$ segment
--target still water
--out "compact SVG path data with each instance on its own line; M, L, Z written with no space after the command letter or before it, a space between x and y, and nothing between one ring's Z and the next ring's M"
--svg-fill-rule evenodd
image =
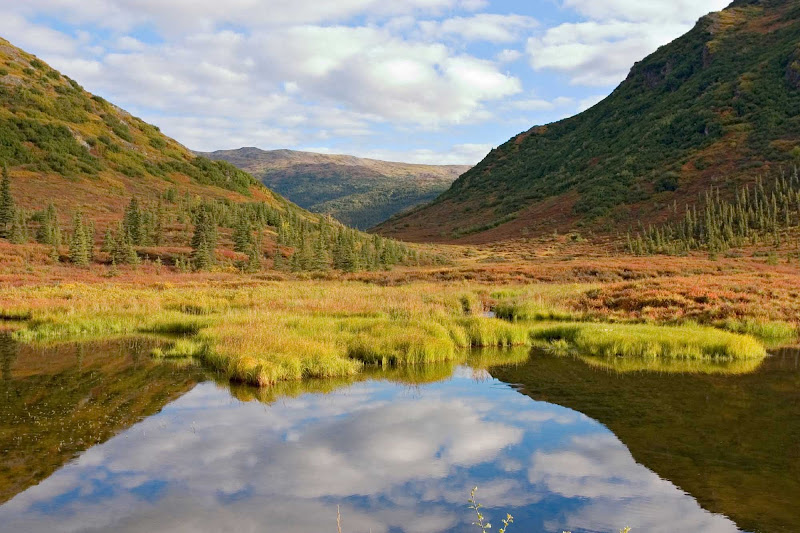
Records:
M4 344L0 402L0 532L150 531L335 532L338 506L344 532L475 532L466 502L472 486L496 528L507 511L516 517L510 532L611 532L628 525L636 532L679 532L793 531L800 519L797 488L798 424L799 385L796 353L783 353L748 375L707 374L695 375L648 372L621 373L580 360L535 353L508 367L440 367L415 373L377 373L355 382L295 384L269 392L233 387L212 380L197 368L150 361L147 340L37 350ZM733 419L715 420L723 414L760 416L757 401L773 401L765 417L783 419L783 425L763 428L781 434L761 438L779 450L762 472L752 459L776 453L772 448L759 449L759 438L731 437ZM678 421L684 401L699 418L696 436ZM774 502L769 508L743 509L727 493ZM693 394L681 400L682 388L699 391L703 406ZM712 411L713 428L701 420ZM742 446L725 454L719 446ZM676 401L663 403L671 389ZM754 421L745 431L760 431Z

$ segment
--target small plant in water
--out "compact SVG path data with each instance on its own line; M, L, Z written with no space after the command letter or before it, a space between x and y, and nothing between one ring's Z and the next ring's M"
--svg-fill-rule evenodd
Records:
M470 493L469 508L475 512L478 521L472 523L482 531L487 531L491 529L491 523L486 520L480 510L483 506L476 500L475 495L478 489L477 487L474 487ZM505 519L502 521L503 527L498 530L498 533L506 533L508 526L513 523L513 517L511 514L507 514Z

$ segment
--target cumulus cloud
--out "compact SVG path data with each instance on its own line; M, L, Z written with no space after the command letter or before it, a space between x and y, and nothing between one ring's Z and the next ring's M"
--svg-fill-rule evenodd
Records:
M458 17L450 18L440 21L421 21L419 24L425 35L429 37L439 38L443 36L456 36L469 41L486 41L496 43L505 43L517 41L524 32L538 24L536 20L531 17L519 15L503 15L483 13L468 17Z
M708 12L720 10L730 4L730 0L707 0L700 2L693 0L649 0L645 2L638 0L564 0L564 6L573 9L582 14L593 19L604 20L624 20L646 22L662 21L692 23L698 18Z
M625 0L564 0L564 6L575 10L591 20L574 23L566 23L547 29L543 34L529 38L526 49L532 66L537 71L550 70L569 75L572 85L595 86L612 86L623 80L632 65L657 49L688 31L699 17L711 11L725 7L727 0L699 3L686 0L667 0L648 2Z

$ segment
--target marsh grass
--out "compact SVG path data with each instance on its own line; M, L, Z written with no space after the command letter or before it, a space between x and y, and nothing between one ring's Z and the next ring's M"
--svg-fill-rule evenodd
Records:
M549 324L541 323L532 325L531 337L541 345L550 346L557 342L562 347L566 345L578 354L606 357L629 357L649 359L659 358L694 359L727 359L732 360L761 359L767 355L764 346L751 336L733 333L713 328L693 325L675 326L660 326L645 324L613 324L597 323Z
M490 295L495 302L493 309L496 317L510 321L576 321L581 320L582 316L564 305L565 301L588 289L588 285L534 285L529 287L496 291Z
M780 321L772 321L752 319L728 319L719 323L718 327L731 332L750 335L766 341L781 343L797 339L800 333L796 324Z
M557 304L558 299L581 293L575 286L531 286L492 293L490 299L514 300L520 308L551 311L514 314L515 321L482 316L488 293L484 286L459 283L416 283L394 288L351 282L305 281L301 282L266 282L253 286L189 286L177 288L166 285L138 288L109 285L74 285L12 289L0 297L0 308L21 310L32 317L13 334L20 340L32 343L148 333L171 336L173 343L155 352L161 358L193 358L233 380L264 387L288 380L350 378L372 367L415 366L464 362L470 348L489 347L493 348L528 347L533 344L598 356L689 358L763 358L764 348L752 337L699 326L666 327L566 321ZM548 321L521 320L522 316L550 316Z

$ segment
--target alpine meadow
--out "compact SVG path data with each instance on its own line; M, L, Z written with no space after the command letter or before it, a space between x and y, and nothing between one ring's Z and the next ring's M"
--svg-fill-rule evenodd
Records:
M315 2L150 3L107 0L98 3L0 2L0 252L0 533L117 531L446 532L800 532L800 0L712 0L706 7L689 2L400 0L323 5Z

